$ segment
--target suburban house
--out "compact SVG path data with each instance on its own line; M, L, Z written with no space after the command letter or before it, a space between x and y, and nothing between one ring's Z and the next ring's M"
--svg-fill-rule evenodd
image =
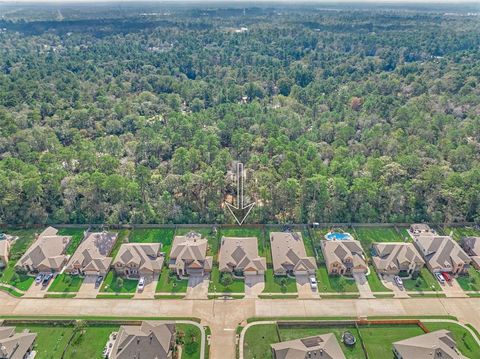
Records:
M5 235L0 239L0 268L5 268L8 264L9 255L11 243L10 240L9 241Z
M258 256L258 242L256 237L222 237L219 255L219 270L222 272L233 272L238 275L263 275L266 269L266 258Z
M409 229L409 233L413 238L417 236L426 236L430 235L431 236L436 235L436 234L435 230L431 229L429 225L427 224L422 223L420 224L412 224Z
M161 272L164 261L164 255L161 251L162 246L161 243L129 243L127 244L122 244L116 257L113 262L113 267L117 274L129 277L141 277L158 275Z
M26 331L19 333L15 333L15 327L0 327L0 358L13 359L27 359L32 351L37 334Z
M322 240L321 245L322 251L326 262L327 270L330 275L351 275L354 273L368 273L368 265L366 262L363 250L359 241L355 240Z
M301 232L270 232L270 240L274 273L276 275L284 275L291 274L296 275L309 274L307 275L315 274L317 267L316 262L314 257L308 257L306 251L302 237Z
M71 240L71 236L63 236L57 235L58 230L52 227L48 227L38 236L34 242L16 264L16 267L28 272L55 272L61 270L68 260L68 257L65 252Z
M175 324L171 322L149 321L143 321L140 326L121 326L117 335L110 354L109 359L172 359L176 340L176 333Z
M65 272L72 274L89 275L105 275L109 270L112 259L109 255L114 246L118 236L118 234L113 232L91 232L86 234L85 239L80 244L66 266Z
M274 359L308 359L312 358L325 359L344 359L346 358L333 332L321 335L282 342L271 345Z
M195 275L203 275L210 272L212 268L213 257L209 256L206 256L208 246L208 242L206 238L201 238L201 234L193 232L191 232L183 236L175 236L170 253L169 268L174 271L175 271L178 276Z
M462 273L466 271L471 261L470 258L455 240L448 236L432 236L422 236L414 238L414 242L417 248L422 255L429 269L433 272L446 272L454 274Z
M401 242L397 243L391 242L385 242L383 243L373 243L373 249L374 253L373 257L373 261L378 273L382 274L393 275L403 274L410 275L421 270L424 266L425 262L420 254L413 244L414 243L405 243Z
M460 243L461 246L464 250L471 258L473 266L478 270L480 270L480 237L463 237Z
M396 359L438 358L443 359L468 359L460 353L456 347L456 343L451 332L447 330L439 330L433 332L421 335L393 343L393 351Z

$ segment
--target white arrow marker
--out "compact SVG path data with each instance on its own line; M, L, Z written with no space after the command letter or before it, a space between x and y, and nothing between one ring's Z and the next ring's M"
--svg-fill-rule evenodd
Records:
M225 204L231 213L234 217L237 223L241 226L255 205L255 203L253 202L244 206L244 170L243 163L239 162L237 165L237 174L236 178L237 190L235 205L225 202Z

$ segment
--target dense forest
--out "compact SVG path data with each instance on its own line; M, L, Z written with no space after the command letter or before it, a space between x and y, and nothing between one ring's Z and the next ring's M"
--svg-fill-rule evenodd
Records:
M227 223L233 221L221 204L234 191L232 171L237 160L243 162L248 172L245 192L257 203L248 222L341 222L480 221L480 19L478 14L449 13L431 8L417 10L397 8L334 9L307 7L212 8L188 7L116 13L104 9L104 17L74 10L44 12L41 19L22 17L8 8L0 21L0 223Z

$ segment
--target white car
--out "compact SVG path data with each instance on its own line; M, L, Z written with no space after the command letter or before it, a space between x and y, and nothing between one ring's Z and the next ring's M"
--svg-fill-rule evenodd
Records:
M435 275L438 280L442 285L445 284L445 280L444 276L440 273L436 272L438 273L435 273Z
M138 283L138 291L143 291L145 286L145 278L143 277L141 277Z
M394 276L394 280L397 285L399 288L403 288L403 283L402 279L398 276Z
M312 276L309 281L310 281L310 285L313 290L316 290L318 286L316 278Z

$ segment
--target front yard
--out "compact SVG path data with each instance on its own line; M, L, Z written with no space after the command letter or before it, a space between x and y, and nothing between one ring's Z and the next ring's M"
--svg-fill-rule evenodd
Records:
M188 285L188 279L178 279L176 275L167 268L162 268L162 272L157 285L156 292L159 293L186 293Z
M243 279L238 279L234 278L231 274L221 273L217 267L214 267L211 273L209 288L210 293L216 292L217 293L243 293L245 288L245 284Z
M134 279L129 279L122 277L117 276L116 271L110 270L104 280L101 288L100 292L121 294L128 293L135 293L138 284L138 280Z
M476 268L470 267L468 270L468 274L464 275L458 277L457 280L462 289L468 291L480 291L480 272L475 269Z
M427 268L422 268L417 279L407 279L403 278L402 280L404 285L404 288L408 291L435 291L442 292L441 286Z
M83 282L84 278L77 275L75 276L63 273L56 276L52 283L48 288L48 292L69 292L71 293L78 292Z
M265 273L265 284L264 293L296 293L297 291L296 280L287 276L274 276L272 269L268 269Z
M374 267L371 265L369 266L370 270L370 274L366 276L371 290L373 291L371 292L390 292L391 290L385 287L382 282L380 278L378 273L376 272Z
M318 283L318 288L319 292L334 293L354 292L358 292L357 285L353 279L348 279L342 276L329 276L326 268L323 264L317 269L317 273L316 275Z

